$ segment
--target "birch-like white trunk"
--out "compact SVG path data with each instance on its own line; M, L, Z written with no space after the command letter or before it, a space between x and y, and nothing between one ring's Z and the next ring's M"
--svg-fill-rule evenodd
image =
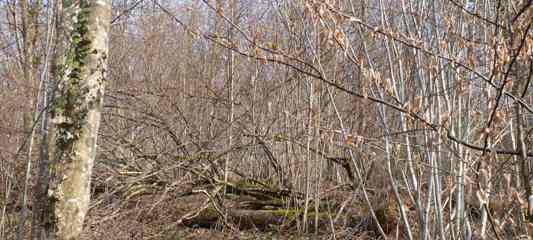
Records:
M78 239L82 231L84 219L88 209L90 197L90 180L96 153L96 145L105 86L108 48L108 36L111 18L111 0L89 0L80 2L79 6L64 6L64 9L74 10L72 30L70 44L65 60L60 65L61 70L56 84L58 84L50 114L51 134L55 136L48 144L55 150L50 157L49 165L43 170L51 174L46 178L38 178L47 182L39 182L38 184L48 185L48 189L43 197L44 205L42 222L35 223L33 239L50 239L65 240Z

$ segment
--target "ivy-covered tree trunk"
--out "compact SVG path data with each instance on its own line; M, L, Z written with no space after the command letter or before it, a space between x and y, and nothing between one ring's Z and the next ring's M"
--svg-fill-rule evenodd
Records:
M111 18L111 0L84 0L80 1L63 1L63 10L72 13L63 15L72 19L65 19L71 22L71 33L69 46L65 58L59 58L57 86L50 111L50 135L54 136L45 148L55 150L46 154L49 159L40 175L38 184L47 186L42 197L41 212L43 217L33 224L33 239L46 239L69 240L78 239L82 231L84 219L88 209L90 197L90 180L96 152L97 135L100 121L101 110L103 102L107 63L108 45L108 36Z

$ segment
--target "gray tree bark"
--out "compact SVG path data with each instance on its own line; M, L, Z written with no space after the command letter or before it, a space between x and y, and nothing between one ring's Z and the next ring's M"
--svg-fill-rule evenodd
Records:
M74 1L63 1L64 6L60 8L73 14L65 14L65 20L73 24L67 24L71 30L69 48L64 58L59 58L57 83L49 115L50 121L48 141L44 141L43 149L54 149L41 154L41 170L38 185L35 189L40 189L41 199L35 199L42 202L38 208L34 209L34 216L32 239L47 239L68 240L79 239L89 204L90 196L90 180L96 154L98 132L103 101L106 76L108 45L108 36L111 18L111 0L81 0L78 5L69 5Z

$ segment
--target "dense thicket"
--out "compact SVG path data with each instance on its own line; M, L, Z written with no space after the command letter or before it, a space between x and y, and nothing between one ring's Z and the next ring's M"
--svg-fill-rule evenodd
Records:
M95 170L92 179L92 201L84 230L86 239L175 239L176 234L185 238L194 226L218 230L191 236L220 238L223 232L233 237L241 231L256 237L274 231L278 234L315 234L316 238L359 239L367 238L436 239L529 239L533 232L533 49L533 8L530 0L458 0L436 1L402 0L203 0L199 1L114 0L111 26L108 75ZM47 132L48 99L57 66L51 63L66 52L61 42L72 33L61 27L62 8L51 8L56 1L7 1L0 3L0 75L0 239L23 239L30 230L33 189L42 159L43 137Z

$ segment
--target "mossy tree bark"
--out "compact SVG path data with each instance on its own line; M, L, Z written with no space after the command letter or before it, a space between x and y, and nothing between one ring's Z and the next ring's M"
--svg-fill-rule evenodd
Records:
M104 94L104 88L106 75L108 46L108 38L111 16L111 0L83 0L78 2L70 1L63 1L63 10L73 14L64 14L72 23L71 27L70 46L64 58L59 58L57 86L50 111L50 134L55 137L48 142L49 146L44 146L55 150L48 154L49 161L41 174L38 184L47 186L42 197L42 217L34 225L33 239L48 239L67 240L78 239L82 231L84 219L88 209L90 197L90 180L96 152L96 145Z

